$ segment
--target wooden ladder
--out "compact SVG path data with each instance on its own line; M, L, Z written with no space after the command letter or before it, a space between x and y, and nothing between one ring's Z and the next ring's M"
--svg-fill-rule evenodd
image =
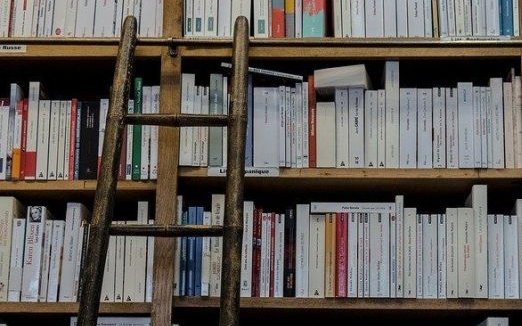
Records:
M136 35L137 23L135 17L129 16L125 20L120 41L106 126L101 165L96 190L85 266L81 273L82 289L78 320L78 326L96 326L100 301L100 297L109 238L112 235L168 237L183 237L190 236L207 237L223 236L222 274L227 276L221 278L220 326L239 326L240 270L243 222L244 163L247 119L246 113L249 35L248 20L244 17L239 17L235 22L233 49L233 65L231 95L231 109L228 116L222 115L193 115L141 114L127 115L127 109L130 87L134 64L134 53L137 40ZM114 203L124 128L128 124L154 125L170 127L213 126L228 126L228 151L224 226L182 225L112 225ZM164 307L165 304L171 305L171 301L163 302L152 297L152 320L162 320L161 325L153 326L170 326L170 318L155 318L154 313L172 311L172 307ZM174 219L176 212L172 210L171 215Z

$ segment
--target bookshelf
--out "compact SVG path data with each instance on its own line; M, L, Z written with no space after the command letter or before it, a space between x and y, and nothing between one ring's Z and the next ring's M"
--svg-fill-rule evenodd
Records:
M437 39L349 39L322 38L318 39L251 39L250 58L257 61L333 61L350 60L371 61L391 59L419 61L429 66L429 60L475 60L485 64L489 59L517 61L519 68L522 62L522 40L484 41L441 41ZM483 183L494 186L508 196L522 184L522 169L493 170L469 169L456 170L356 169L281 169L279 177L246 179L247 194L254 196L257 191L266 193L274 189L283 194L297 188L302 195L310 192L340 190L398 189L428 193L440 192L448 196L469 191L472 184ZM397 299L324 299L272 298L243 298L240 303L246 313L245 324L260 324L266 319L265 312L276 313L280 322L286 318L287 324L295 320L302 321L314 314L326 318L339 313L346 318L353 318L360 314L374 320L383 312L398 321L404 314L412 325L428 316L447 319L457 316L467 325L492 312L522 318L522 300L419 300ZM182 39L183 0L164 0L164 36L179 42L174 56L167 47L156 44L154 40L143 40L136 49L136 58L147 66L150 59L159 63L162 113L180 113L180 80L183 67L187 61L198 62L228 58L232 55L231 40L209 39ZM172 224L175 210L175 194L203 187L218 189L224 185L224 177L209 177L207 168L178 167L179 134L175 129L161 128L159 136L159 155L158 178L157 182L141 182L123 181L118 183L118 195L134 198L145 195L155 197L156 224ZM172 281L174 272L174 260L175 240L159 238L155 240L154 295L157 304L102 304L100 312L105 315L152 315L156 325L169 325L171 315L179 316L190 326L192 319L198 320L201 311L215 311L220 304L217 298L183 298L173 297ZM113 60L117 52L117 39L89 39L65 41L19 39L0 39L0 44L20 44L28 46L25 53L0 53L0 67L19 60L25 60L32 64L58 63L65 60L74 60L80 64L96 67L98 60ZM57 192L64 200L81 196L93 197L96 181L68 181L18 182L0 181L0 194L56 200ZM14 321L19 316L53 316L68 317L78 311L78 303L1 303L0 305L0 317L7 316ZM213 323L217 321L215 314L211 314ZM305 317L296 316L302 312Z

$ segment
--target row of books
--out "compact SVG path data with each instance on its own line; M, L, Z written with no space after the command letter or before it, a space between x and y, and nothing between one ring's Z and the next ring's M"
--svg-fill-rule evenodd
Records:
M244 202L241 274L241 296L246 297L304 297L321 298L325 297L382 298L461 298L520 299L522 254L518 250L522 240L522 200L517 200L513 215L488 215L487 185L475 185L463 208L448 208L443 212L432 214L404 206L404 197L399 195L393 202L366 203L352 202L316 202L301 204L282 213L271 212L257 206L251 201ZM219 267L222 257L222 240L213 238L200 240L189 237L178 241L176 262L180 262L175 274L175 294L182 296L219 296L221 271ZM178 198L178 224L223 225L224 195L212 195L211 211L205 212L204 207L190 206L186 212L181 209L183 197Z
M96 101L79 101L74 98L70 100L48 100L39 82L30 82L28 96L24 98L24 93L19 84L11 84L10 98L0 99L0 180L63 180L96 179L101 160L109 100L103 99ZM157 178L158 141L158 126L128 126L120 160L120 179L147 180ZM129 113L159 113L159 86L143 86L142 78L135 78L134 100L129 101Z
M89 0L85 1L73 0L45 0L9 1L0 1L0 37L119 37L124 19L131 14L138 19L138 34L143 37L162 37L163 23L163 0L117 0L109 1Z
M65 218L52 215L46 206L29 206L25 208L15 197L0 197L0 233L4 235L0 243L0 284L0 301L18 302L77 302L81 292L81 276L80 272L85 264L89 230L88 219L89 213L86 207L79 203L67 203ZM110 238L103 281L101 302L150 302L152 297L152 272L154 248L152 239L128 236L118 236ZM126 222L146 224L150 223L148 202L137 202L137 220Z
M521 79L512 72L505 83L502 78L490 78L488 86L481 86L468 82L458 82L457 87L399 88L399 63L390 61L385 63L383 88L378 90L365 90L370 84L363 65L340 67L317 70L303 82L284 82L272 80L270 87L254 87L254 76L248 79L248 112L246 158L246 167L329 168L493 168L497 169L522 167L522 120ZM226 165L226 128L208 128L197 127L181 129L180 165L217 167ZM221 74L211 74L208 86L196 86L196 75L184 73L182 77L181 113L210 114L226 114L229 104L228 77ZM334 100L330 102L317 101L319 95Z
M329 2L325 0L220 0L218 5L218 0L185 0L184 15L184 37L230 37L233 25L237 16L245 16L251 20L255 37L265 38L269 37L280 38L324 37L328 35L329 27L332 27L334 37L370 37L374 38L415 37L437 37L486 36L519 36L519 4L517 0L465 0L344 0Z

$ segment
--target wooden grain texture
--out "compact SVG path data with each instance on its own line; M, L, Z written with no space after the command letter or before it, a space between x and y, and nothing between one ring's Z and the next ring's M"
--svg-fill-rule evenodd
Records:
M0 314L4 315L9 314L22 314L26 315L31 314L45 315L50 314L55 315L59 314L62 315L77 314L79 307L79 303L43 303L9 302L0 302ZM101 303L99 313L105 315L109 314L114 315L148 314L151 310L151 303Z
M57 60L82 59L88 60L91 59L113 59L117 55L118 45L114 44L115 45L97 45L99 46L88 45L28 45L26 53L0 53L0 60L26 59ZM161 46L144 45L136 47L136 58L160 58L162 49Z
M94 180L77 180L75 181L0 181L0 193L21 192L57 192L55 191L64 192L94 192L96 188L97 182ZM118 192L132 192L155 191L156 187L156 181L119 181L117 187Z
M409 311L478 311L522 311L522 300L499 300L477 299L453 299L449 300L427 299L357 299L335 298L318 299L306 298L241 298L241 308L260 311L269 309L284 310L342 310L365 311L374 311L375 313L386 310ZM184 297L176 300L175 307L184 308L219 308L219 298Z
M178 166L179 129L160 127L159 133L158 184L156 194L156 217L155 224L160 225L170 225L175 224ZM154 265L153 305L151 318L154 326L170 326L172 318L175 240L171 238L155 238ZM162 56L161 69L161 114L180 114L180 93L181 57L170 57L168 50L164 49Z

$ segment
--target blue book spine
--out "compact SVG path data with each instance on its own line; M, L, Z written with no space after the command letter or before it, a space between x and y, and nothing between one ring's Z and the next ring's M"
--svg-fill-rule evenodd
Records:
M187 246L188 251L187 264L187 272L186 293L187 296L195 296L195 254L196 244L195 237L188 237ZM188 216L188 225L196 225L196 207L189 207Z
M203 237L197 237L195 241L196 241L195 259L195 296L201 296L201 282L202 260L202 253ZM196 207L196 225L203 225L203 207Z
M245 167L253 167L253 81L252 74L248 74L248 79L247 104L247 129L246 133L245 154Z
M500 16L501 28L501 35L512 36L513 34L513 0L500 0L500 10L501 18ZM519 0L514 0L517 1Z
M179 286L180 296L184 296L186 295L186 291L187 265L187 239L185 238L181 238L180 255L180 284ZM182 215L182 225L186 225L188 221L188 216L186 210Z

